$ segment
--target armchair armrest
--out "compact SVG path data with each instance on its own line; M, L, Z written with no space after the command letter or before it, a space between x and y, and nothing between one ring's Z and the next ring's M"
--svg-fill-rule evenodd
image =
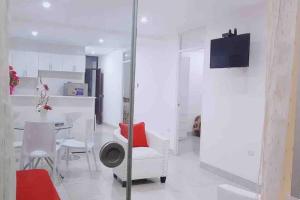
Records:
M114 132L113 138L115 139L113 140L123 146L124 149L126 154L127 154L128 142L129 141L120 134L120 129L116 129Z
M163 155L166 156L168 155L169 145L169 139L166 138L160 135L159 134L152 131L146 131L149 148L150 147L154 149Z

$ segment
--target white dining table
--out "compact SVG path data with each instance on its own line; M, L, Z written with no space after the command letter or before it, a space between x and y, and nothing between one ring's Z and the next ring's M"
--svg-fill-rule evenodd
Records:
M55 125L55 129L56 131L67 130L73 128L73 127L74 126L70 125L64 123L58 122L60 123L54 123ZM23 124L19 125L21 124L17 125L13 128L16 130L22 130L20 131L24 130L25 124Z

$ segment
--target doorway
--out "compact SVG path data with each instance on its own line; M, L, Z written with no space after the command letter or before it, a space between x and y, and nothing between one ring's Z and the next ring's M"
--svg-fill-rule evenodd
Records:
M180 52L180 58L178 74L178 90L177 131L178 153L180 154L189 152L193 152L199 155L200 147L201 125L202 103L203 68L204 62L204 49L197 49L199 50L185 51Z
M86 64L85 79L85 83L87 83L88 87L88 96L93 97L95 97L95 112L96 120L97 124L102 124L103 122L103 97L104 97L103 93L104 75L99 67L99 57L97 56L86 56Z

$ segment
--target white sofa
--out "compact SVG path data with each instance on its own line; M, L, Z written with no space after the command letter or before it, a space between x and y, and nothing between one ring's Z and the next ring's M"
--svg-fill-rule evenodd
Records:
M160 178L161 183L165 183L167 174L168 164L168 160L169 140L162 137L152 132L146 131L146 135L149 147L141 147L133 148L132 159L132 180L144 179L155 178ZM125 158L121 165L113 169L114 177L119 178L122 182L122 186L126 188L127 172L127 146L128 142L126 138L123 137L120 133L120 129L116 129L114 133L114 141L120 144L124 147L125 151Z

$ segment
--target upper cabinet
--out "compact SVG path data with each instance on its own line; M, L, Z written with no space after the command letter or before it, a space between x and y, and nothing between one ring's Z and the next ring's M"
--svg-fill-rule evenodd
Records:
M34 52L13 51L12 51L11 50L10 57L10 63L16 70L20 77L37 77L38 75L38 57L36 53Z
M63 71L76 72L85 72L85 56L69 55L65 55L63 61Z
M54 54L49 55L51 56L51 66L50 71L63 71L63 64L64 56L66 55Z
M85 73L85 55L65 55L61 54L43 53L32 52L18 51L10 51L9 58L9 63L14 66L20 76L25 77L38 77L38 70L55 71L76 72L80 72Z
M38 53L38 69L41 70L51 70L52 67L50 66L52 65L51 54L45 53Z

